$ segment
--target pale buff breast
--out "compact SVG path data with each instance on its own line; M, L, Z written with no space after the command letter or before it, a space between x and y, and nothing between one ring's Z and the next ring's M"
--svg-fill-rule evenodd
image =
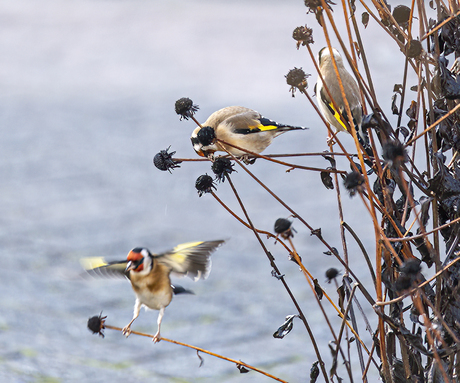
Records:
M173 293L169 276L170 270L164 265L156 264L152 270L148 275L135 275L138 273L131 273L130 277L133 289L139 302L150 309L160 310L160 309L168 306L172 299Z

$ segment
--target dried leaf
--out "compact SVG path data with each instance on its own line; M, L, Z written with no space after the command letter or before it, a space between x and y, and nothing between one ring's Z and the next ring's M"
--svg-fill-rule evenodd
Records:
M445 381L443 373L438 363L433 359L432 358L432 363L427 373L427 382L430 383L444 383ZM441 360L442 368L444 371L448 371L448 367L447 363Z
M243 365L238 363L236 366L240 373L247 373L251 371L244 366Z
M406 140L410 133L410 130L403 126L396 128L396 133L398 136L400 132L403 137L404 137L404 140Z
M332 178L330 172L322 171L320 174L321 180L324 186L328 189L334 189L333 179Z
M438 59L438 68L437 66L438 71L437 75L439 76L440 80L440 89L441 95L449 99L460 99L460 85L457 80L447 68L447 59L442 56Z
M204 364L204 360L201 356L199 352L199 350L197 350L197 357L199 358L200 362L199 367L200 367Z
M317 361L313 363L310 372L310 383L316 383L318 377L320 373L320 371L318 365L319 362Z
M331 165L332 170L333 169L336 169L336 161L333 157L326 154L322 154L322 157L329 161Z
M313 280L314 284L314 288L317 296L319 300L321 300L323 296L323 291L320 285L319 284L317 279L315 279Z
M395 93L392 97L391 109L393 114L396 115L400 114L399 113L399 110L396 104L397 98L397 94Z
M361 20L363 25L364 25L365 28L367 28L369 21L369 13L365 12L363 12L362 15L362 20Z
M315 229L311 231L311 235L315 235L319 238L321 239L322 237L321 228L317 228L319 229Z
M331 377L336 375L337 365L337 355L336 346L333 342L329 342L329 344L328 345L333 359L329 374Z
M293 326L293 321L295 317L299 317L299 315L290 315L285 318L285 322L281 325L273 335L274 338L282 339L283 338L292 330Z
M402 95L402 91L403 87L402 84L394 84L393 92L396 93L398 93Z

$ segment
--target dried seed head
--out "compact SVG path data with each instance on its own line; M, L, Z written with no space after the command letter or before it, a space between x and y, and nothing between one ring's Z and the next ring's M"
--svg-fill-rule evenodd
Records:
M291 91L293 96L296 89L300 89L298 90L302 92L308 87L307 81L307 77L311 76L310 75L305 73L302 68L298 68L294 67L294 69L290 70L287 75L285 75L286 80L287 84L291 87L290 90Z
M195 186L198 192L199 197L200 197L205 193L211 193L213 188L216 189L214 182L211 176L210 176L206 174L198 177L196 181Z
M421 54L423 50L422 43L418 40L413 39L408 42L405 46L405 52L408 58L418 58Z
M421 261L417 259L409 259L400 266L400 272L405 274L407 275L411 275L416 276L421 270Z
M87 326L90 331L94 334L98 334L104 338L104 335L102 331L105 327L104 325L106 317L108 316L102 317L102 313L98 316L94 316L88 319Z
M328 284L329 283L335 278L339 275L339 270L335 268L329 268L326 272L325 274L327 279Z
M321 0L304 0L305 5L308 9L307 14L310 13L315 13L318 17L318 12L321 12L323 8ZM326 5L331 9L330 5L336 5L330 0L325 0Z
M233 163L227 158L222 157L218 157L213 163L211 167L212 171L216 174L216 178L220 181L223 182L228 174L230 174L234 171L233 167Z
M182 161L177 161L171 158L176 152L174 151L170 153L167 151L171 148L169 146L166 150L162 150L154 156L153 161L154 164L159 170L164 171L169 171L171 174L171 169L177 168L181 167L178 164Z
M387 141L383 146L383 150L382 155L385 160L392 163L393 165L398 166L402 163L407 162L408 158L406 150L403 144L399 142L395 141Z
M197 138L199 143L204 146L208 146L212 144L216 137L215 138L215 133L214 128L208 126L204 126L199 130L197 134Z
M394 8L392 14L395 20L401 27L406 28L407 28L411 10L410 9L410 8L404 5L399 5Z
M354 196L357 192L361 190L362 186L364 183L364 177L359 173L355 171L352 172L347 174L344 181L345 188L349 191L350 196Z
M404 274L401 274L396 280L394 286L397 292L401 293L411 288L412 286L412 278Z
M297 41L297 48L298 50L301 45L305 46L309 44L313 44L314 42L312 35L313 34L313 30L305 25L305 26L296 27L293 32L293 36L292 34L293 39Z
M284 239L287 239L291 237L294 237L294 233L296 232L294 228L292 228L292 222L287 219L283 218L280 218L276 220L274 227L274 231Z
M188 120L188 118L192 117L197 110L199 109L199 105L194 105L192 100L188 98L181 98L175 102L175 110L177 114L181 116L181 120L183 119Z

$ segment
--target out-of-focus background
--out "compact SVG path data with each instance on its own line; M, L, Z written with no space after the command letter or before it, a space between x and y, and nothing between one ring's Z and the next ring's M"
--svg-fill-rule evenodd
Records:
M152 164L153 155L170 145L178 157L196 157L188 139L195 126L192 121L180 121L174 110L175 100L188 96L201 107L195 116L202 122L214 111L227 105L245 105L276 121L309 127L309 131L291 132L277 138L266 153L326 151L326 129L305 96L291 97L284 75L293 67L301 67L308 73L315 73L305 47L297 51L291 35L294 27L307 24L314 28L315 53L324 46L324 38L313 15L307 15L303 1L252 1L42 0L7 0L0 3L0 178L1 266L0 273L0 380L6 382L260 382L270 380L254 372L241 375L233 364L205 355L202 368L194 351L164 342L152 344L149 339L133 336L126 339L118 332L107 330L104 339L87 331L86 320L102 311L110 324L122 327L130 321L135 297L127 281L82 279L79 259L90 256L103 256L110 260L123 259L131 248L142 245L158 252L190 240L230 239L213 257L213 269L207 281L180 280L180 284L195 291L195 296L176 296L165 314L161 335L244 361L291 382L306 381L315 358L311 342L300 320L295 321L293 330L283 341L271 337L286 316L297 313L280 282L271 276L271 267L253 234L228 214L209 194L199 198L193 185L200 174L211 173L209 162L185 163L171 173L158 171ZM318 173L295 170L287 174L285 168L258 160L250 169L315 228L321 228L324 239L341 250L336 192L324 189ZM372 20L363 35L381 106L389 111L393 84L402 80L403 55ZM308 318L326 361L331 361L327 343L332 339L305 279L280 245L264 239ZM290 214L239 168L232 177L257 228L272 231L275 220ZM336 286L324 283L326 269L332 266L344 270L336 260L323 254L325 248L299 221L294 221L296 247L309 270L333 297ZM372 227L359 199L351 199L343 192L345 216L373 254ZM143 310L132 329L155 333L157 312ZM349 239L352 266L364 283L370 281L357 246ZM227 183L218 184L217 194L237 213L242 214ZM308 158L297 161L318 168L330 166L323 158ZM345 37L342 14L337 6L335 17ZM353 151L352 138L345 135L340 140ZM316 74L309 78L309 91L312 95ZM366 313L372 318L372 309L361 299ZM330 317L338 324L335 313L325 304Z

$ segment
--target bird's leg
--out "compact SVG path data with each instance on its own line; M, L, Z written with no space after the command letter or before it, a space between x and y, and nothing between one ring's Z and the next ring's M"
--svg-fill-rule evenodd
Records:
M166 308L162 307L159 312L158 318L157 320L158 330L156 334L154 335L153 340L154 343L158 343L161 339L160 334L160 328L163 316L164 316L165 309Z
M254 164L257 158L249 157L250 156L249 154L245 154L239 158L244 164L249 165Z
M134 308L134 312L132 320L129 323L129 324L122 329L122 333L127 337L131 334L131 330L130 328L132 324L139 315L141 307L141 304L139 300L137 298L135 304Z

